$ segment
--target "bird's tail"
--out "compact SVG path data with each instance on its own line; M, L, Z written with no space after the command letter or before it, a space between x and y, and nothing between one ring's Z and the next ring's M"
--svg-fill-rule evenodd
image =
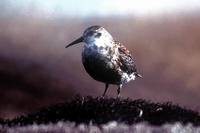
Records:
M135 75L137 77L142 78L142 75L136 72Z

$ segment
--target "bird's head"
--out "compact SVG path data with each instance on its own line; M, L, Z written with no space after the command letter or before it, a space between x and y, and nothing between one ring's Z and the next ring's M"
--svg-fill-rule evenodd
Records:
M112 40L113 42L113 39L109 32L104 28L100 26L99 26L95 25L97 26L92 26L86 29L81 37L72 42L65 47L67 48L75 44L77 44L81 42L85 42L85 45L89 45L94 43L98 41L99 41L100 44L104 43L102 44L105 45L109 45Z

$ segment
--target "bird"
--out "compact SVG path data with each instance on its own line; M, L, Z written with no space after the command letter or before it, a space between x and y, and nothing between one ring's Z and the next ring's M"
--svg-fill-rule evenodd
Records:
M137 71L135 61L132 56L130 52L125 46L118 42L114 40L111 34L103 27L98 25L93 25L95 26L91 26L84 31L81 37L70 43L64 48L67 48L71 46L83 42L84 42L84 45L82 51L82 63L87 73L94 79L101 82L105 83L105 89L102 96L103 97L105 96L107 91L110 84L116 85L118 86L117 91L117 95L118 99L120 97L120 93L123 85L128 82L135 79L137 77L141 78L142 76Z

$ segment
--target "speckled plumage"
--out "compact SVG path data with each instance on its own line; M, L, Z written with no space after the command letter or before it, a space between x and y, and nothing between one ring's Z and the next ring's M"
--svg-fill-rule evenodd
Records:
M120 90L122 87L122 85L130 81L135 79L135 77L141 77L141 75L137 73L135 62L132 57L130 53L125 47L125 46L115 41L112 37L103 27L99 26L91 26L85 30L82 37L71 43L66 47L68 47L77 43L81 42L85 42L82 53L82 62L87 73L96 80L99 81L104 82L106 85L105 92L104 90L103 96L105 95L109 84L115 84L119 86L118 89L118 97L120 94Z

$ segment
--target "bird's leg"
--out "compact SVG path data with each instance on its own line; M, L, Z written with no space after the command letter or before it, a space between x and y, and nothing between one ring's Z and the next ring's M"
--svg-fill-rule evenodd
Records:
M117 98L121 97L120 96L120 92L122 87L122 85L121 83L118 87L117 92Z
M102 97L104 97L106 93L109 86L110 85L106 83L105 85L105 89L103 94Z

